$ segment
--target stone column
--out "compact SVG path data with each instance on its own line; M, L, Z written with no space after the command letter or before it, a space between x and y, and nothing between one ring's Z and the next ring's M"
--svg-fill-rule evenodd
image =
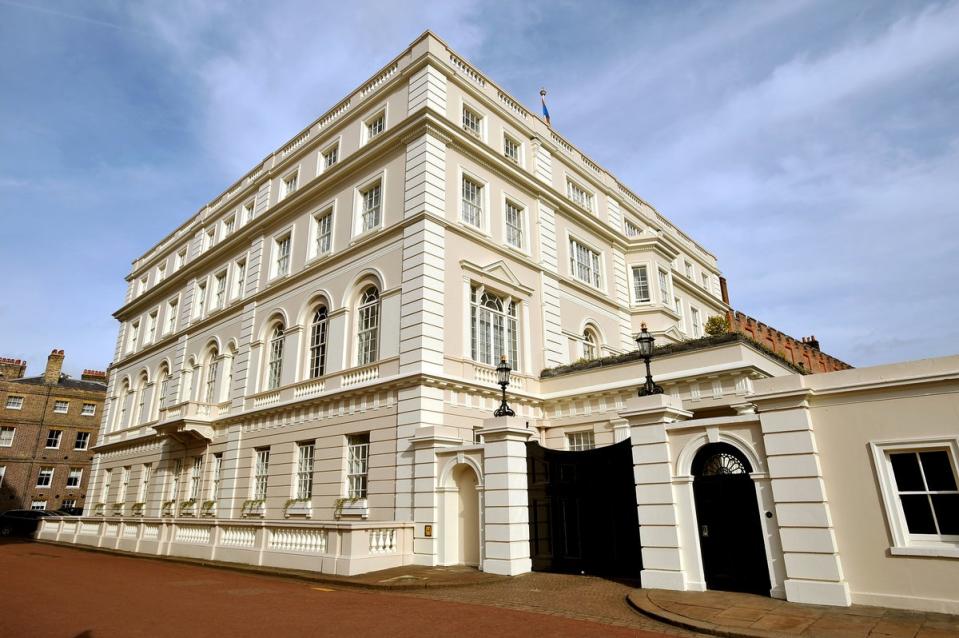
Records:
M666 428L669 423L689 419L693 413L682 410L682 403L679 398L664 394L637 398L620 416L628 420L630 427L643 565L641 576L643 588L689 590L687 575L682 560L677 500L672 481L672 464Z
M531 572L526 454L526 443L536 431L527 419L516 417L494 417L484 420L484 427L479 432L485 442L483 466L485 486L484 533L484 552L483 571L510 576Z

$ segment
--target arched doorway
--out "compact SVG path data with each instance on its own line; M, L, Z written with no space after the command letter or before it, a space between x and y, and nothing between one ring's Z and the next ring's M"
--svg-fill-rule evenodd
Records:
M745 592L770 595L769 571L755 486L749 475L753 470L745 456L733 446L725 443L714 443L703 446L697 453L692 464L694 478L693 487L699 539L706 585L708 589Z
M480 541L478 476L470 465L462 463L455 466L449 476L452 489L447 489L444 494L443 505L443 553L441 563L446 565L463 564L477 566L480 561Z

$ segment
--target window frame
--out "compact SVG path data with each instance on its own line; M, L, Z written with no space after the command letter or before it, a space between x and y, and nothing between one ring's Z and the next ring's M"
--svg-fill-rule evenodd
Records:
M269 328L265 351L265 390L276 390L283 386L283 361L287 328L283 323L275 323Z
M568 273L570 278L581 284L602 292L606 292L606 272L605 255L603 251L596 248L593 244L582 239L578 236L567 231L567 263L569 267ZM579 264L574 246L574 242L588 251L594 253L597 257L597 264L590 264L591 269L595 268L599 278L599 283L597 284L592 281L585 281L578 276L578 266Z
M300 168L298 165L297 167L284 174L280 179L279 197L278 202L286 199L297 191L300 187ZM289 185L292 181L292 187Z
M529 207L521 203L517 198L509 196L506 192L501 193L501 206L503 218L503 237L504 245L509 248L528 256L531 251L529 229L530 225L529 220ZM513 244L509 241L511 228L509 221L509 208L511 205L518 210L520 222L519 234L520 236L520 245Z
M389 129L388 110L388 103L383 103L369 111L360 121L361 131L361 147L369 143L374 139L381 136ZM383 124L381 129L375 133L370 132L371 124L382 116Z
M228 268L224 268L212 275L213 285L211 292L213 297L213 303L210 309L212 313L223 309L229 304L228 285ZM220 285L222 282L222 291Z
M193 319L203 319L206 314L207 310L208 282L208 277L195 280L193 306Z
M163 336L167 336L176 332L179 318L180 294L167 300L164 312L164 327Z
M566 195L567 199L579 208L588 212L593 215L597 214L596 202L597 202L595 191L584 186L582 181L578 180L567 174L566 177ZM583 192L584 196L588 200L588 205L581 202L572 196L573 187Z
M623 221L623 232L626 237L632 239L642 236L643 230L641 226L628 217L624 216ZM631 232L632 229L636 232Z
M595 432L591 429L586 430L579 430L565 433L566 451L588 451L596 448L595 437ZM583 441L579 441L580 438L586 439Z
M342 136L337 136L335 140L325 145L317 154L317 168L316 175L319 176L336 166L341 160L341 156L340 152L341 146ZM335 157L332 163L327 163L327 156L331 153L335 153Z
M74 443L73 450L78 451L84 451L89 449L89 447L91 436L91 432L85 431L77 431L76 434ZM78 443L82 440L83 442L83 447L78 447Z
M461 97L460 102L460 128L469 135L480 141L485 143L487 138L486 132L487 128L487 115L476 104ZM475 128L467 124L467 112L476 118L476 124Z
M345 497L352 499L363 499L368 498L369 490L369 464L371 441L370 432L349 434L345 437L346 465Z
M294 489L293 498L305 501L313 498L313 484L315 472L315 456L316 444L315 440L309 440L296 442L296 463L294 469L293 485Z
M24 397L20 395L8 395L5 402L5 409L21 411L24 403ZM19 402L14 401L17 405L11 405L11 401L15 400L19 399Z
M268 493L268 487L270 454L271 448L268 446L264 447L253 448L253 470L251 478L251 498L254 500L265 500Z
M270 259L270 282L290 276L292 272L292 262L294 247L294 238L295 226L289 226L271 236L272 237ZM288 240L289 243L288 253L285 256L285 271L280 273L281 245Z
M45 449L59 449L63 436L63 429L52 428L48 430L48 435L45 442ZM51 440L54 443L51 445Z
M53 480L55 473L55 467L51 466L41 466L38 472L35 489L50 489L53 485ZM47 480L46 483L42 483L42 478L45 476Z
M459 166L457 172L458 176L457 183L457 222L460 226L490 237L490 186L489 181L481 178L474 172ZM480 225L475 225L465 219L464 183L467 179L479 187L479 205Z
M310 216L309 251L309 260L315 260L332 254L333 250L335 235L336 209L336 199L317 208ZM328 235L328 240L326 250L320 251L321 225L321 221L329 217L328 230L324 235ZM382 213L382 188L381 191L381 199L380 208Z
M58 414L68 414L69 412L70 401L68 400L58 399L54 401L53 413Z
M79 489L81 485L83 472L83 468L69 467L68 473L65 485L65 489ZM71 484L71 482L75 477L75 483Z
M504 129L503 134L502 155L506 160L515 164L518 166L524 166L524 160L525 154L524 145L520 137ZM514 158L507 153L507 141L515 145L517 149L517 156Z
M96 416L96 403L88 403L86 402L82 404L80 416ZM87 412L87 407L92 408Z
M355 365L359 367L373 365L379 361L380 351L380 345L379 341L382 324L382 288L376 283L368 282L362 284L356 303L355 341L356 347ZM372 312L373 319L370 323L372 327L362 328L366 311ZM372 301L363 301L370 289L375 290L376 298ZM363 334L373 334L368 342L371 346L366 350Z
M307 346L307 362L306 367L309 379L315 379L324 376L327 372L327 362L329 342L329 305L324 301L320 301L313 306L312 314L308 315L310 319ZM323 314L318 321L317 317L322 308Z
M135 351L139 343L139 338L140 320L139 318L128 323L130 332L127 336L127 342L126 353L131 353Z
M15 437L17 428L14 426L0 425L0 447L12 447ZM8 443L4 444L3 440L4 438L4 433L6 433L9 432L10 434Z
M352 238L354 242L360 240L366 236L377 232L384 228L386 211L386 197L387 171L383 169L367 177L354 186L353 193ZM377 186L380 188L378 218L377 223L366 229L364 223L366 193Z
M254 220L256 216L255 207L255 197L243 203L240 208L243 217L242 224L245 225Z
M507 293L501 293L494 289L489 289L481 282L470 282L468 302L469 306L469 357L475 364L495 367L499 364L501 355L506 354L509 363L514 371L524 370L522 358L524 342L521 300ZM501 353L496 351L496 317L502 321ZM503 309L490 308L483 303L483 298L487 295L497 300ZM484 335L482 312L489 312L488 333ZM489 361L484 360L487 348L489 352ZM511 304L515 314L510 314Z
M247 281L247 256L234 260L232 266L231 287L231 300L243 299L245 295L245 289Z
M915 534L909 533L891 461L891 454L927 451L947 451L955 481L959 485L959 437L953 436L919 438L870 441L869 446L872 456L880 490L880 497L891 539L890 555L929 556L959 558L959 535L935 535Z

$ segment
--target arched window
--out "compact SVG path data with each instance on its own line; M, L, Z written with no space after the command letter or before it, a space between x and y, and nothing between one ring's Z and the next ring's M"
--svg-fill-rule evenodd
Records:
M139 378L137 384L134 397L134 411L131 423L133 425L141 423L146 417L144 408L145 402L145 393L148 380L146 374L142 374Z
M166 396L168 390L169 378L169 372L166 364L163 364L160 369L157 376L157 389L154 403L155 407L154 412L154 419L159 419L161 410L163 409Z
M268 378L267 389L275 389L279 387L281 382L284 336L284 329L282 324L275 327L272 333L269 343Z
M585 328L583 336L583 358L590 360L597 358L599 351L598 345L599 341L595 331L591 328Z
M309 358L309 373L311 379L325 375L325 369L327 344L328 322L328 312L326 306L322 305L315 310L311 324Z
M130 389L128 381L124 381L120 391L116 398L117 406L116 404L117 410L114 423L114 430L118 430L123 428L126 422L126 415L127 409L126 404L129 397Z
M490 365L498 365L501 356L505 354L513 370L519 368L518 351L518 335L517 304L508 297L501 298L479 287L471 288L471 347L473 360Z
M358 339L357 358L357 365L367 365L377 360L377 352L379 317L379 292L375 286L369 286L363 292L360 298L358 310L357 335Z
M209 353L207 359L204 398L204 402L210 404L219 402L216 394L217 384L217 380L219 369L219 363L218 352L216 348L212 348Z

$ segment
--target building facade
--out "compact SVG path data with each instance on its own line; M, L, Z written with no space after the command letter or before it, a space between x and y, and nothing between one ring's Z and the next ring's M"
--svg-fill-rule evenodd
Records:
M611 512L637 511L631 527L617 518L615 528L645 586L693 589L737 587L807 602L850 604L849 586L835 572L838 550L806 551L779 527L780 477L766 467L767 437L750 397L761 380L796 377L802 368L739 334L704 337L705 320L730 313L715 257L427 31L393 61L132 264L111 374L86 519L45 523L42 537L153 554L169 554L349 574L403 564L471 564L498 574L520 574L538 564L567 569L590 557L558 554L557 533L584 555L610 543L581 543L557 527L545 499L558 498L563 469L604 450L625 449L626 500L604 510L588 502L570 515L592 530ZM704 558L697 517L720 483L695 481L706 469L714 476L733 476L755 533L753 581L723 583L721 568ZM645 325L660 343L653 369L666 394L639 398L635 390L644 373L633 338ZM503 356L512 369L509 398L515 417L492 418L500 399L496 367ZM559 471L537 475L537 462ZM606 555L589 564L617 564Z
M106 373L86 369L78 381L61 373L65 355L62 350L52 350L42 377L25 377L27 362L6 358L0 360L0 506L0 511L15 509L38 509L81 508L85 505L90 473L106 392Z

